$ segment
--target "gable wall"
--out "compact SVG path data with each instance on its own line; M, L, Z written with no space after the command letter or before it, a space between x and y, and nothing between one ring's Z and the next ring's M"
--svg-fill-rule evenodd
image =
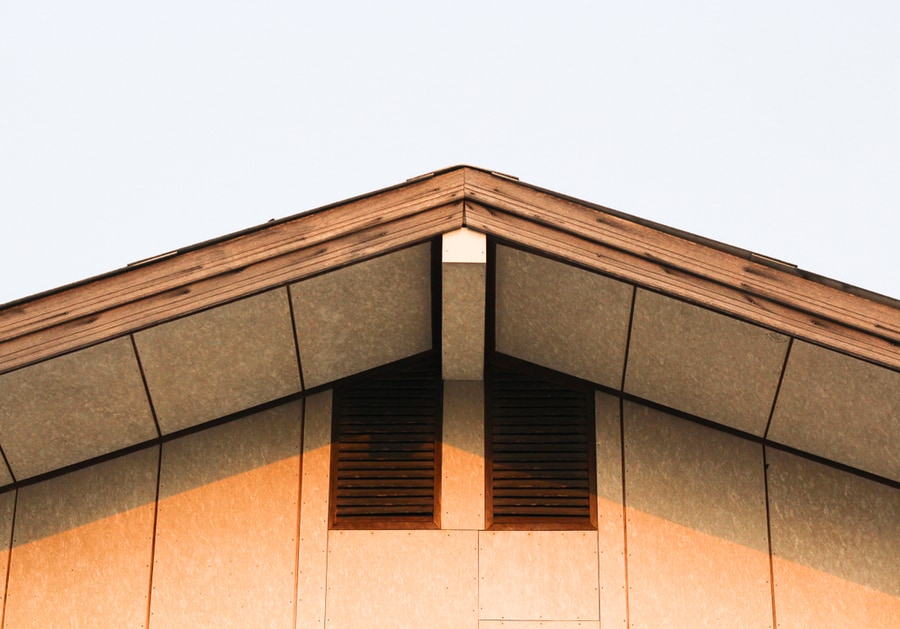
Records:
M779 627L889 627L900 614L900 580L896 568L900 544L900 490L724 432L597 392L598 531L484 531L482 383L446 381L442 530L407 531L329 531L327 525L330 419L329 391L0 495L0 534L7 543L0 564L5 590L3 627L66 626L148 626L385 627L625 627L773 626L773 611Z
M1 626L513 627L888 626L900 615L900 476L896 304L868 301L831 284L812 282L741 252L715 247L484 172L462 168L187 252L0 312L0 438L10 469L0 469L1 486L150 440L154 445L35 483L16 483L0 495ZM724 431L597 391L598 531L485 531L483 385L449 378L480 378L484 346L733 429ZM445 367L468 365L463 374L445 371L441 530L328 530L331 393L308 394L342 377L436 347L442 327ZM464 225L498 240L489 261L443 260L444 302L435 302L435 254L427 239ZM889 479L882 483L764 445L775 441ZM303 394L303 399L196 432L198 424L262 403Z

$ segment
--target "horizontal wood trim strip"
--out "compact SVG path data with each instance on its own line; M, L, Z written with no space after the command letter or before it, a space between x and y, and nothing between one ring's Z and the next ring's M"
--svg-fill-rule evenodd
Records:
M429 515L404 514L400 515L388 514L381 514L377 519L365 514L358 514L354 516L348 516L339 522L333 523L329 528L341 530L370 530L411 529L438 529L433 516Z
M405 515L420 515L433 517L434 497L416 498L389 498L377 499L373 495L365 498L355 499L338 498L336 505L336 518L335 523L339 523L348 517L362 517L379 518L386 515L400 516Z
M546 490L548 495L554 495L558 492L564 493L568 491L582 490L586 492L590 490L590 485L586 478L580 475L576 478L551 480L546 477L502 480L494 476L494 486L498 496L501 489L505 494L514 495L518 492L522 495L532 495L539 496L542 490Z
M569 481L577 481L584 480L584 475L580 472L585 468L582 464L569 470L561 469L557 466L545 465L538 478L535 478L535 474L529 470L511 470L493 469L493 479L497 487L507 482L518 487L530 486L535 483L551 483L555 482L569 484Z
M433 507L433 491L416 488L397 488L393 490L383 489L348 489L340 486L338 497L338 509L343 505L361 507L370 505L374 509L381 507L396 507L406 505L413 505Z
M430 477L423 474L408 474L404 472L393 472L389 470L382 470L373 473L372 471L357 477L340 475L336 482L338 487L363 489L364 488L384 488L389 487L393 488L400 487L410 488L417 487L433 487L434 467Z
M365 453L359 453L349 456L339 450L339 464L338 479L344 478L343 471L352 471L360 474L365 473L367 478L403 478L407 470L434 470L434 449L430 451L419 453L406 459L399 459L397 455L385 454L381 452L369 454Z
M376 235L382 229L381 239L390 241L388 224L443 206L461 201L464 195L464 176L462 171L452 171L441 175L272 225L234 238L126 270L120 273L0 310L0 341L5 341L48 327L83 318L133 302L178 289L203 280L225 274L238 273L249 267L302 250L313 250L318 246L331 247L331 241L362 232Z
M510 491L499 492L495 488L494 499L495 513L506 507L513 508L548 508L556 506L583 510L584 514L589 514L589 495L587 491L579 491L575 490L550 492L541 490L537 490L529 492L522 491L517 493Z
M413 433L405 433L401 435L393 435L389 438L366 441L348 442L346 436L342 436L342 441L338 450L345 456L352 457L354 452L370 452L393 451L404 453L418 453L434 451L434 443L425 443L425 439L433 439L434 433L433 426L430 430L420 431Z
M496 465L501 466L505 464L515 464L516 469L535 469L526 467L531 464L538 465L544 461L556 464L553 469L574 469L561 466L581 462L586 468L588 456L577 457L570 455L572 451L564 452L557 447L544 449L539 453L534 452L533 448L518 452L513 452L495 447L493 451L493 459Z
M541 505L520 505L516 506L495 506L494 517L495 521L500 520L505 516L519 516L542 517L557 519L564 517L581 517L588 519L590 515L589 507L567 507L552 505L547 506Z
M551 256L648 288L658 290L696 304L761 325L895 369L900 369L900 346L880 336L787 306L780 302L747 294L745 287L737 288L677 269L665 264L636 255L498 210L476 203L466 202L466 220L469 227L502 239L542 251ZM898 317L898 311L889 308L883 321L893 321ZM876 305L872 302L848 295L846 296Z
M217 305L302 279L425 240L462 225L462 201L439 207L337 238L327 243L305 248L274 258L269 258L239 270L209 277L174 290L153 294L88 316L38 330L0 343L0 373Z
M802 311L900 343L900 312L895 308L722 251L602 211L483 172L469 169L466 173L466 198L474 203L467 204L467 209L482 204L523 219L531 223L545 226L692 274Z
M537 472L560 471L581 471L585 469L585 462L564 460L554 457L555 458L535 459L520 458L515 460L515 466L504 466L497 460L492 468L497 476L516 470L532 472L532 478Z

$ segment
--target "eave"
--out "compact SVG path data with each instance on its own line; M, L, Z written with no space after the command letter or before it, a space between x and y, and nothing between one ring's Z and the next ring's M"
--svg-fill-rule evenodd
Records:
M204 309L383 254L465 226L502 240L528 247L570 263L679 298L891 369L900 369L900 302L819 278L809 278L783 263L641 221L614 211L530 186L494 172L463 166L416 178L404 184L142 262L99 278L0 307L0 373L11 370Z
M0 394L0 446L11 473L0 470L0 486L29 479L114 452L166 439L257 407L328 386L336 380L421 351L442 349L445 379L480 380L485 347L583 379L613 393L662 406L752 438L806 452L895 483L900 482L900 461L893 446L900 436L900 302L805 273L786 264L535 187L494 172L461 166L414 178L403 184L149 259L83 282L0 307ZM500 244L475 260L448 258L426 244L444 235L444 245L458 235ZM237 335L242 339L227 352L191 371L191 345L203 336L208 348ZM723 399L753 389L753 411L739 418ZM109 388L120 385L129 398L112 412L96 412ZM697 344L682 343L670 333L673 319L701 336ZM502 292L485 271L502 256L508 263ZM650 364L666 357L668 373L687 373L693 380L669 381ZM821 412L802 409L816 385L836 390L814 401ZM370 320L355 307L381 302L394 304ZM246 384L254 391L220 405L216 397ZM729 372L726 386L704 381L703 369ZM542 296L566 285L566 297L549 308ZM657 395L646 383L681 387L678 396ZM519 336L501 347L491 336L500 327ZM365 344L383 349L337 364ZM201 403L191 390L203 391L217 374L223 375ZM510 290L511 278L533 275L520 291ZM254 355L239 376L230 367ZM263 370L277 368L281 376L267 381ZM691 405L700 399L713 400L715 408ZM791 394L778 397L783 379ZM333 310L346 310L337 326ZM701 368L705 352L717 356ZM90 389L89 399L69 399ZM504 293L503 309L493 302Z

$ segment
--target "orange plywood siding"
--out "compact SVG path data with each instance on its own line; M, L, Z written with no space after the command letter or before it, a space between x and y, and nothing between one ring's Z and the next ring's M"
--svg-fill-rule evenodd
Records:
M17 508L4 623L4 629L40 627L145 627L151 574L152 543L159 449L150 448L20 489Z
M298 517L301 417L301 403L295 402L163 444L150 621L150 627L226 626L238 619L247 626L288 628L292 626L295 600L296 541Z

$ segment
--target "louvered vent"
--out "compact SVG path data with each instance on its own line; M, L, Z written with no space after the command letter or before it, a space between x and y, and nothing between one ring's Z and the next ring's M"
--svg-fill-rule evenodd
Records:
M489 508L492 512L494 526L505 525L545 528L595 528L595 447L592 392L588 389L559 382L507 367L494 366L488 374L487 417L487 450L490 454L488 473Z
M332 526L373 528L425 526L435 524L436 488L439 471L439 444L441 408L441 379L434 360L417 358L376 374L334 388L332 478Z

